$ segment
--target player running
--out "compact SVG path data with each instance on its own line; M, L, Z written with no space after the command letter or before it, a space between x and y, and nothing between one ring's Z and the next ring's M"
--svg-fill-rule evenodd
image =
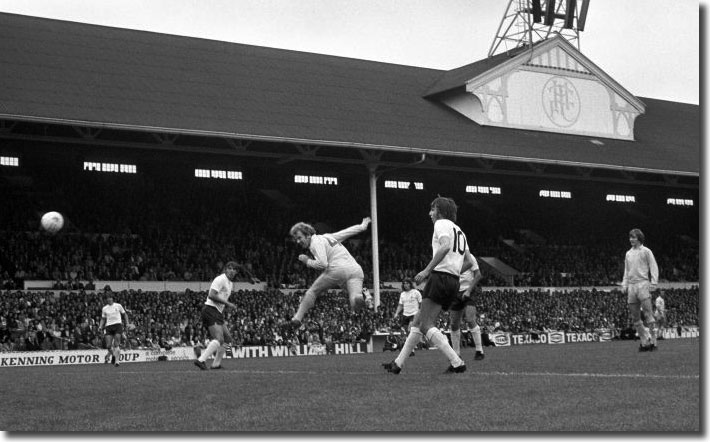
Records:
M210 369L221 369L221 362L226 350L223 344L232 342L232 338L228 328L225 324L223 313L224 307L229 307L235 309L236 305L228 301L233 289L233 281L237 274L237 270L240 266L235 261L230 261L225 266L224 272L215 278L212 283L206 300L201 311L201 317L204 327L207 328L212 339L204 350L194 364L202 370L208 370L205 361L215 353L215 356L211 365Z
M112 292L107 291L106 296L106 300L107 304L102 308L102 315L99 326L99 332L105 330L105 338L106 346L108 351L107 358L110 353L112 362L117 368L119 366L120 356L120 347L123 330L123 323L127 324L127 313L122 305L114 302Z
M396 320L401 312L402 316L399 323L404 332L408 333L412 321L413 321L421 306L422 300L421 293L414 286L412 278L405 278L402 282L402 292L401 292L397 308L393 316Z
M427 267L415 276L415 284L427 280L422 296L422 305L410 328L409 334L397 358L389 363L382 364L385 370L394 374L399 374L412 350L423 336L445 354L450 363L445 373L461 373L466 371L466 365L449 344L448 340L434 324L440 312L448 309L456 298L459 288L459 274L472 266L472 259L465 234L456 224L457 206L451 198L438 197L431 203L429 215L434 225L432 241L433 256Z

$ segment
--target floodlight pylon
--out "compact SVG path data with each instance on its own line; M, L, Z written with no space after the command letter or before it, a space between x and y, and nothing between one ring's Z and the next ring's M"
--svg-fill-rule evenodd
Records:
M590 0L509 0L506 9L488 53L488 57L520 47L531 46L537 42L548 38L555 33L560 34L580 51L580 32L584 30L585 23Z

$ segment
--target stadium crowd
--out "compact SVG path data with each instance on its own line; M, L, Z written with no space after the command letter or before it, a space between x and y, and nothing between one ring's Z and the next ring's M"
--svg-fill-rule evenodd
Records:
M276 244L269 242L266 236L249 236L243 241L234 241L234 236L203 229L202 233L187 231L171 234L66 234L50 236L37 231L30 232L0 231L0 253L6 258L0 262L0 284L4 289L21 289L25 280L50 280L58 282L57 288L79 288L78 283L101 280L154 281L209 281L223 265L222 256L238 256L243 269L238 276L241 281L261 280L271 287L306 288L317 275L297 263L295 247L286 241ZM497 258L519 272L511 282L481 262L486 286L498 286L554 287L609 286L618 283L622 277L624 245L604 243L524 245L514 248L501 241L490 241L479 244L477 256ZM381 281L398 281L416 274L426 263L430 251L423 242L399 245L384 240L380 245ZM672 248L655 248L661 273L660 280L667 282L698 282L699 255L697 248L676 246ZM369 237L351 242L349 248L366 272L371 274L371 250Z
M3 204L13 210L0 211L0 282L5 289L22 289L22 280L58 280L69 288L78 288L77 282L104 280L159 281L210 281L227 260L236 260L243 265L242 280L258 279L273 287L308 287L317 274L304 269L296 259L299 252L288 236L288 228L297 221L312 222L320 233L335 231L358 222L370 212L369 201L360 188L325 189L282 184L280 191L265 192L263 183L231 183L190 180L169 174L122 177L63 172L52 165L51 173L36 173L30 187L3 187ZM459 197L459 223L467 233L474 256L496 258L518 272L510 278L482 263L486 286L608 286L620 282L623 269L622 257L629 246L626 236L631 227L642 226L658 262L663 282L699 281L699 248L694 211L654 211L652 217L630 214L613 207L546 207L544 202L479 202L475 204ZM400 281L405 277L413 277L430 259L431 224L427 217L430 194L422 192L384 191L378 198L380 280ZM349 240L348 248L368 274L372 274L371 240L369 232ZM39 216L50 207L65 214L66 226L57 236L46 235L39 227Z
M346 295L334 292L321 298L310 312L304 325L295 334L286 325L293 312L303 291L241 290L232 297L238 308L226 314L236 346L320 343L365 342L374 332L387 333L399 330L399 326L393 318L399 297L399 291L385 291L381 293L381 306L377 309L353 313L348 306ZM481 324L485 330L518 333L535 333L553 330L576 331L611 330L616 337L631 327L623 294L616 289L609 292L585 289L572 289L568 291L494 289L479 291L476 296ZM103 301L103 291L57 291L8 290L0 292L0 351L103 348L103 341L98 329ZM199 311L206 297L206 292L147 292L128 290L113 293L114 300L123 305L128 312L129 324L126 328L127 348L171 348L177 346L196 346L205 341L206 335L199 321ZM668 325L672 327L698 325L699 289L695 287L688 289L666 289L663 294L666 301ZM448 314L442 314L438 327L448 331Z

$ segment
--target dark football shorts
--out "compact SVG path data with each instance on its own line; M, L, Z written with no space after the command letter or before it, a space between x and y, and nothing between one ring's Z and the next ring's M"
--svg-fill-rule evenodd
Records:
M400 320L400 326L406 330L407 329L409 325L413 320L416 315L407 316L403 315Z
M120 323L116 323L118 324L113 324L106 327L105 330L105 334L113 336L114 335L119 335L123 333L123 325Z
M475 307L476 304L472 296L465 298L462 297L462 292L459 292L449 308L449 310L454 311L459 311L463 310L466 306L471 306Z
M450 306L457 298L459 287L459 277L445 272L436 271L432 271L425 286L422 295L422 299L427 298L440 305L443 310L448 310Z
M201 317L203 325L207 328L215 324L222 325L224 324L224 317L222 313L216 307L205 304L202 309L201 313Z

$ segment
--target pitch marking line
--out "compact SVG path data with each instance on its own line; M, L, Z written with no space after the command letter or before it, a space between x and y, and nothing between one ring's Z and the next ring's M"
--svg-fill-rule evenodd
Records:
M580 377L603 378L626 378L677 379L699 379L700 375L658 375L634 373L618 373L614 374L602 373L564 373L542 372L477 372L476 374L495 376L546 376L569 377Z
M540 377L560 377L603 378L665 379L674 380L696 380L700 379L700 375L658 375L642 373L567 373L545 372L510 372L494 371L488 372L478 371L472 372L466 374L468 375L527 377L535 376ZM323 375L327 373L322 371L304 370L231 370L227 369L211 373L234 374L294 375ZM111 373L117 375L121 374L136 375L156 374L160 375L180 373L202 373L202 371L197 369L189 371L128 371L117 369ZM342 375L373 375L373 372L368 372L359 371L355 372L338 372ZM58 374L79 374L79 372L63 372ZM417 374L423 374L430 377L432 373L417 372ZM383 371L378 371L374 374L380 373L386 375L387 373ZM460 375L456 377L467 376L465 375Z

